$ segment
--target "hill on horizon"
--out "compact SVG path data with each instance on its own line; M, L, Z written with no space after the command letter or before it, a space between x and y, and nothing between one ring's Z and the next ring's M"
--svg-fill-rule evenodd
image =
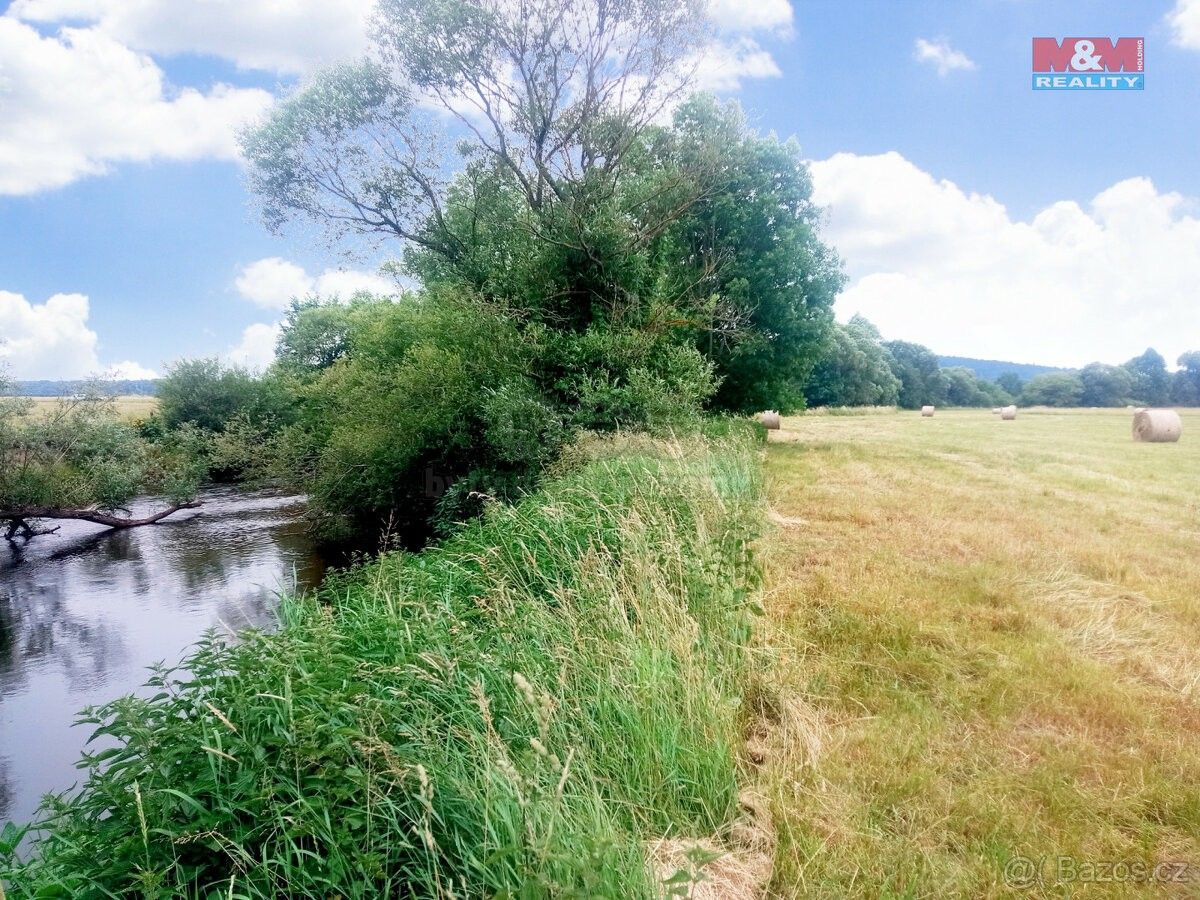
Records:
M956 367L963 367L973 370L978 377L987 381L993 381L1003 373L1012 372L1018 375L1024 382L1040 374L1073 371L1067 368L994 360L987 360L954 356L939 356L939 363L943 368Z
M63 397L75 395L90 382L83 380L40 380L17 380L12 382L11 394L18 396L47 397ZM137 380L108 380L100 382L106 392L118 395L154 396L157 392L157 379L139 379Z

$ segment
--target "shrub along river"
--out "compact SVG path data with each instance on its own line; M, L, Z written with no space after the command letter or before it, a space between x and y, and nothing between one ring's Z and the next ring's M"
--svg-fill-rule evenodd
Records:
M93 726L71 727L81 708L144 690L148 667L158 662L173 664L211 627L232 635L247 627L275 627L279 592L316 587L325 566L303 522L304 498L217 488L200 495L205 505L150 526L112 532L87 523L65 522L58 533L16 543L0 540L0 821L28 822L44 793L71 789L81 774L75 767ZM135 516L153 511L149 501L133 505Z

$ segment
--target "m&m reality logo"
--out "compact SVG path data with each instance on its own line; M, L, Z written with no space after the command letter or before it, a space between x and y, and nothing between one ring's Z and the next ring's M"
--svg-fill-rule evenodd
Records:
M1081 38L1033 38L1033 68L1032 85L1034 90L1144 90L1144 39L1139 37L1123 37L1114 41L1108 38L1093 37Z

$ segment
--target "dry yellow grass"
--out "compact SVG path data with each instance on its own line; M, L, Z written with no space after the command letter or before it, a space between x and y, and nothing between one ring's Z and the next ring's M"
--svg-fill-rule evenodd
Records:
M1200 412L1185 413L1180 445L1135 444L1129 411L1023 411L1017 422L1002 422L985 411L940 411L934 420L911 413L789 418L766 452L774 524L766 543L768 620L781 657L782 692L818 719L819 755L802 763L766 767L779 836L772 892L779 896L943 897L1200 895Z
M158 399L152 396L134 395L122 395L113 399L117 413L123 418L131 421L148 417L155 412L158 406ZM61 399L54 397L34 397L31 415L43 415L51 409Z

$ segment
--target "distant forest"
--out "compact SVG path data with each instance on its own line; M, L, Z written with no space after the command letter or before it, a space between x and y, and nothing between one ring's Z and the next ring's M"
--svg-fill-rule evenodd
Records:
M27 380L12 382L9 393L19 396L42 397L65 397L79 394L89 385L93 383L85 380ZM158 379L140 379L138 380L108 380L101 382L106 393L121 395L153 396L157 394Z
M806 387L806 399L809 406L897 406L914 410L924 405L968 407L1002 406L1013 402L1023 406L1094 407L1200 405L1200 351L1186 352L1176 359L1177 371L1170 371L1163 356L1152 348L1118 366L1095 362L1076 370L969 358L940 356L922 345L901 341L884 341L876 328L862 316L855 316L848 324L834 323Z
M1022 381L1027 381L1039 375L1066 372L1066 368L992 360L953 356L939 356L939 362L942 368L953 368L958 367L970 369L981 379L993 382L1006 373L1013 373Z

